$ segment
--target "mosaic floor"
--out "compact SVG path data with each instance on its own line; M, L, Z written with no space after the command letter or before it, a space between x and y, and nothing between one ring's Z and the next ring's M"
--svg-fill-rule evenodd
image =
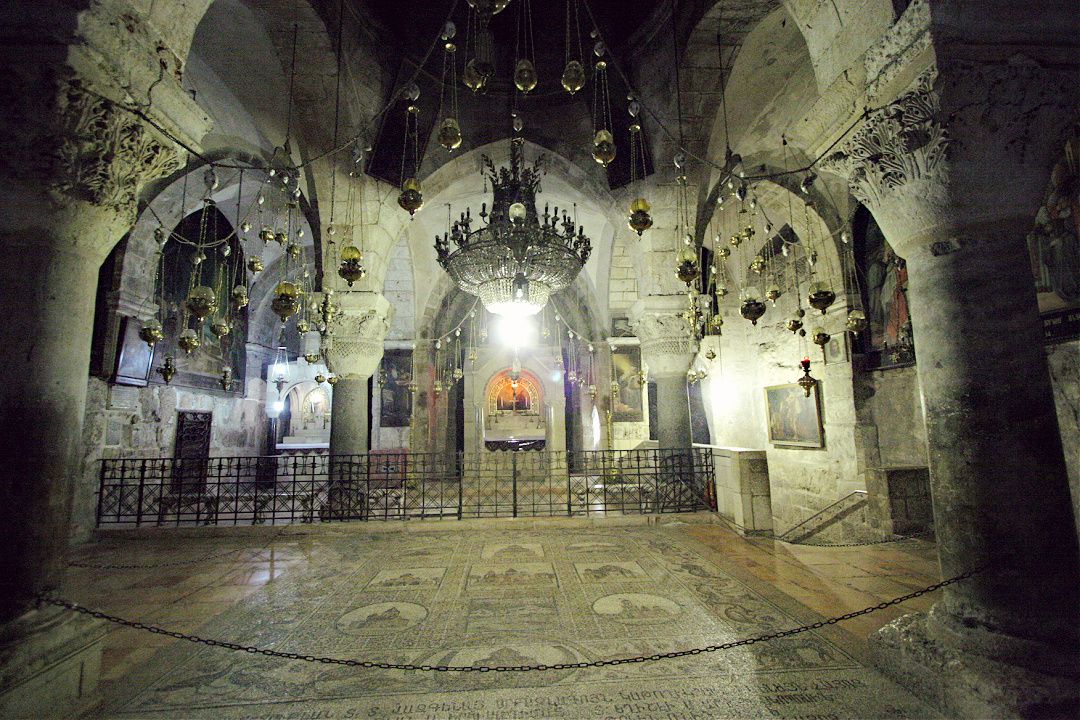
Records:
M853 549L799 548L763 540L749 541L713 524L623 525L581 522L543 528L518 523L429 523L422 532L379 532L367 526L308 526L245 535L140 537L137 556L130 551L133 542L110 539L81 551L79 560L153 562L191 558L236 546L238 554L196 565L146 570L73 570L67 595L89 606L181 631L284 651L416 664L491 665L548 664L653 653L723 642L791 627L879 602L935 581L932 546L921 542ZM865 634L902 613L892 609L849 625L714 654L606 668L505 674L444 674L356 669L250 656L122 629L110 633L103 665L102 702L84 717L331 720L349 718L937 718L929 707L867 666ZM925 609L930 601L924 598L903 610Z

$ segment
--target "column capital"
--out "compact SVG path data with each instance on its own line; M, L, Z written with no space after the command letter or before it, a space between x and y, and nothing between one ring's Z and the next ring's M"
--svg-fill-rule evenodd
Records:
M351 292L338 295L339 314L333 323L332 335L325 341L324 350L329 369L343 379L367 378L374 374L383 355L385 337L393 315L393 308L383 295L373 292Z
M667 295L663 296L648 296L634 304L631 313L633 330L640 340L643 359L650 373L658 377L676 377L685 375L697 351L697 340L686 317L687 301L685 295Z
M968 227L991 224L1001 220L1033 217L1042 199L1052 165L1063 151L1066 127L1075 121L1075 108L1079 92L1070 69L1045 68L1035 63L1013 58L999 63L964 61L941 62L923 72L902 96L869 116L863 126L833 154L824 160L821 168L846 176L852 194L869 208L891 244L902 255L937 242L947 242L950 235ZM948 247L935 254L951 252Z

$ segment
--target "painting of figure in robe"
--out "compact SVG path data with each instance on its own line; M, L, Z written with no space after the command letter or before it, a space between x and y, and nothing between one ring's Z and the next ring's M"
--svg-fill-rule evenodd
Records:
M643 418L643 397L641 373L641 356L640 347L636 345L617 345L612 354L612 362L613 378L619 387L612 399L612 410L613 420L617 422L641 422Z
M409 387L412 377L412 351L404 349L385 350L382 362L380 397L380 426L385 428L398 427L409 427L411 420L411 399Z
M823 447L824 441L817 385L813 389L808 397L801 386L793 383L765 388L767 410L769 442L776 445L802 447Z
M1026 238L1037 292L1040 312L1046 314L1080 307L1080 130L1075 130L1067 146L1065 156L1053 168L1043 204L1037 212L1032 230Z
M905 260L896 254L885 238L873 217L863 209L859 225L864 231L857 233L856 255L864 306L869 325L862 347L873 354L880 366L910 364L916 359L908 297L908 272Z

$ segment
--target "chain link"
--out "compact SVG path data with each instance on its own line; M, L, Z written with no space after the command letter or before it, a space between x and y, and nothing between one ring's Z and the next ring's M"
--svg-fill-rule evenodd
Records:
M87 608L67 600L43 595L38 597L40 602L62 608L115 624L177 639L249 654L332 665L376 669L434 672L521 672L595 668L678 658L731 649L784 638L832 625L894 606L964 580L983 571L978 568L893 599L849 613L787 630L705 647L639 656L580 662L530 665L490 666L419 665L410 663L391 663L327 657L298 653L284 652L202 637L165 629L144 623L129 620Z

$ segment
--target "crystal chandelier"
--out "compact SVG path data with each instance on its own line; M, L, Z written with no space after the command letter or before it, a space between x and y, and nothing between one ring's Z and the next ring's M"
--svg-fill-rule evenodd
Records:
M546 205L542 218L537 212L536 203L544 161L542 154L531 168L523 168L523 141L518 137L511 140L510 166L496 170L490 158L483 156L493 193L493 201L490 216L483 203L479 216L485 226L473 230L471 211L463 212L460 219L452 224L445 235L436 237L435 247L439 262L461 290L480 297L486 309L493 313L511 317L535 315L545 306L550 296L571 284L587 261L591 251L591 240L566 212L560 216L558 206L552 214ZM450 242L458 247L451 252Z

